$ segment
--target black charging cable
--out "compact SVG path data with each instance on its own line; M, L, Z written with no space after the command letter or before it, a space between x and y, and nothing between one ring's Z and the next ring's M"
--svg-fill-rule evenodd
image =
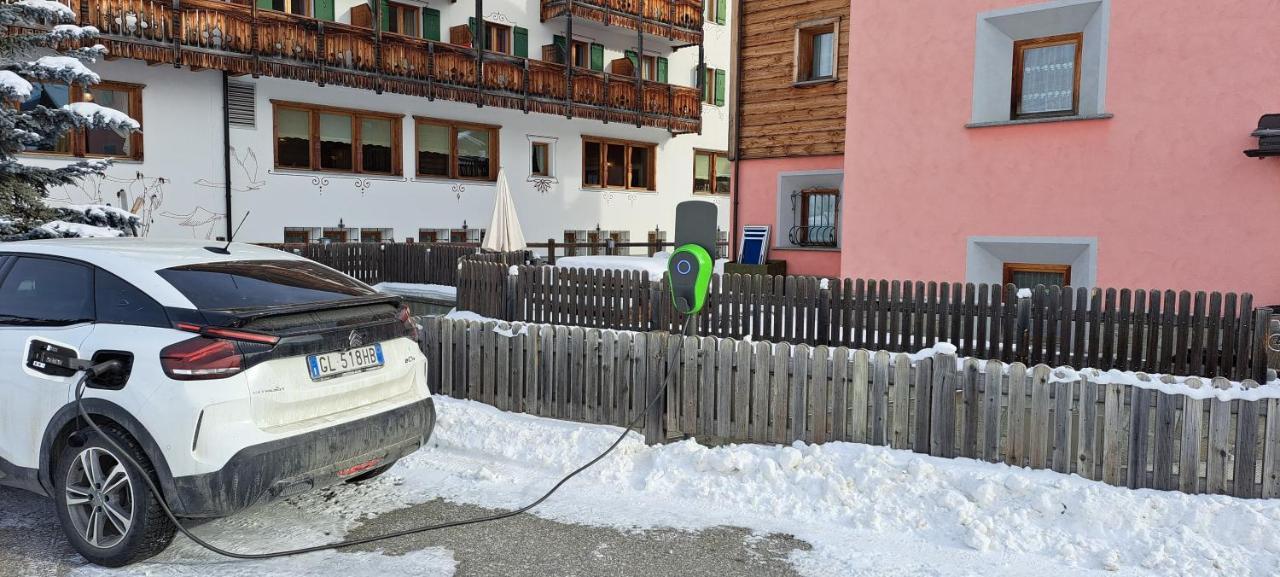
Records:
M220 548L196 536L182 524L169 507L162 492L150 475L141 475L146 485L155 497L166 516L179 532L200 546L216 554L231 558L245 560L262 560L344 548L437 530L502 520L525 513L543 503L571 479L598 463L615 450L628 435L635 430L645 415L660 400L676 365L667 366L663 381L663 385L612 444L600 454L563 477L541 497L518 509L488 516L416 527L363 538L346 540L328 544L268 553L239 553ZM109 361L85 368L76 386L75 401L79 415L102 440L117 452L118 456L139 471L146 471L136 460L92 419L83 406L82 400L89 378L99 376L119 369L120 361ZM683 333L687 331L695 316L689 315L686 319Z

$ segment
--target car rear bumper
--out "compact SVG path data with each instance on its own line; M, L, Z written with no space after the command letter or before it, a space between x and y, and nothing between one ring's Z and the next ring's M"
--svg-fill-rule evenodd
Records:
M433 399L426 399L362 419L246 448L239 451L220 470L204 474L174 478L174 493L170 501L179 516L205 518L226 516L241 510L336 483L408 455L425 445L434 428L436 416Z

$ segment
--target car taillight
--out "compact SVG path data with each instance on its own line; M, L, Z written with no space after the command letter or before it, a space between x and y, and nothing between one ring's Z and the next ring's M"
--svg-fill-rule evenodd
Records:
M160 357L163 370L171 378L177 380L202 380L226 378L240 372L243 368L243 357L236 342L224 339L216 339L199 336L168 346L161 351Z
M415 340L419 339L418 325L412 316L410 309L407 305L402 305L397 314L397 319L401 321L404 327L406 336Z

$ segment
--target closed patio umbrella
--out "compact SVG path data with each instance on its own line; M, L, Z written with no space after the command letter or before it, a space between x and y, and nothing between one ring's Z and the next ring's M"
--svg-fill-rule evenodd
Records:
M512 198L504 169L500 169L498 174L495 204L492 217L482 245L482 249L500 252L520 251L527 248L525 239L519 223L516 209Z

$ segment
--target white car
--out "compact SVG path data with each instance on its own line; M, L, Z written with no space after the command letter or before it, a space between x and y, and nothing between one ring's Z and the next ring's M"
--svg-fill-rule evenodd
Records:
M427 443L436 420L414 322L400 302L332 269L290 254L252 245L205 242L162 242L137 239L63 239L0 244L0 483L51 496L68 540L88 561L105 566L123 566L159 553L172 541L174 530L140 476L151 475L178 517L212 518L333 483L371 478ZM130 466L77 418L73 387L81 374L48 362L50 351L91 362L120 361L122 369L89 381L83 402L88 412L145 470Z

